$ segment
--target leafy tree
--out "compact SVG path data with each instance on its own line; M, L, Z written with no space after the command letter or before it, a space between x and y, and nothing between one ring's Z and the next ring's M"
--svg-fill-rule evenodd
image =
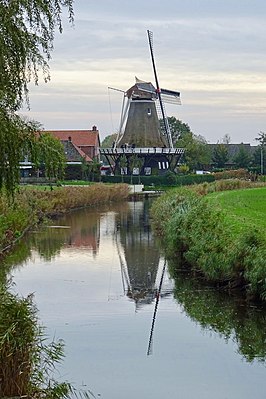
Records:
M255 138L258 142L259 140L259 142L261 146L265 146L266 144L266 133L261 131L260 132L257 138Z
M45 167L45 174L48 179L55 178L63 179L66 163L66 159L63 146L59 139L50 134L51 133L41 133L39 138L37 142L38 146L37 148L38 152L38 157L39 163L43 163Z
M109 135L105 137L101 144L101 147L104 148L112 148L115 141L117 137L117 134L115 133L110 135ZM101 159L106 165L106 163L108 164L109 163L105 155L101 155Z
M185 149L185 153L183 157L184 163L188 166L190 170L200 169L209 164L211 157L210 150L206 141L202 136L196 135L189 133L184 135L182 139L178 140L177 145Z
M63 8L67 8L70 21L73 21L73 0L2 0L0 4L0 106L12 110L16 110L21 107L24 98L28 96L28 84L31 79L37 84L39 71L42 71L45 81L49 80L49 67L47 62L50 58L53 47L54 34L57 29L62 32L61 14Z
M115 141L117 137L117 134L116 133L106 136L102 142L101 147L104 148L112 148L113 144Z
M124 180L124 174L126 174L127 163L127 159L125 155L121 156L123 157L120 157L119 161L119 165L121 170L121 179L123 183Z
M187 135L192 133L190 128L188 124L184 123L180 120L176 118L173 116L169 117L168 116L168 121L172 137L173 144L176 145L177 141Z
M242 168L246 168L250 165L251 159L249 152L246 150L243 144L241 144L237 153L234 157L233 160L236 164L237 167Z
M36 164L38 155L37 146L37 138L35 134L36 130L38 130L40 126L38 123L29 121L27 122L14 113L7 112L4 108L0 107L0 191L4 186L8 193L12 194L16 185L19 180L20 174L19 164L23 159L25 154L30 154L32 162Z
M36 155L38 151L36 147L37 141L33 131L39 130L38 124L19 117L15 112L22 107L24 99L28 104L28 84L32 79L37 85L40 72L43 76L45 81L49 81L49 68L48 64L53 46L53 41L56 30L62 31L61 15L64 8L68 8L69 18L73 22L73 10L72 6L73 0L1 0L0 5L0 153L0 189L5 188L9 194L13 194L19 179L19 163L23 158L24 154L30 155L32 161L36 160Z
M173 117L168 118L170 127L172 134L173 142L176 147L180 147L185 149L185 153L182 159L183 159L184 163L188 166L190 170L201 168L205 165L209 164L211 158L210 151L208 145L206 141L203 137L199 135L195 135L191 130L188 124L186 124L172 116Z
M228 160L229 158L228 153L228 149L226 145L222 143L217 143L213 149L212 160L217 168L223 168Z
M222 143L225 144L230 144L231 142L231 136L230 138L229 134L225 134L222 139Z
M265 168L265 155L266 137L266 133L261 131L260 132L257 138L256 139L260 144L260 165L261 171L260 169L261 174L264 174Z
M255 170L257 173L261 173L263 167L263 171L265 171L266 169L266 146L264 147L258 146L254 152L253 155L252 161L252 165Z
M85 158L85 156L83 156L81 162L82 162L81 165L82 178L83 180L87 180L89 176L88 177L89 172L89 168L88 163Z
M139 182L140 184L140 180L141 170L144 164L144 159L135 154L130 158L131 180L131 184L132 184L133 170L134 168L138 168L139 170L138 176L139 178Z
M95 177L99 179L100 175L100 164L96 158L93 158L92 162L90 162L88 163L88 167L89 177L91 181L94 181L95 179Z

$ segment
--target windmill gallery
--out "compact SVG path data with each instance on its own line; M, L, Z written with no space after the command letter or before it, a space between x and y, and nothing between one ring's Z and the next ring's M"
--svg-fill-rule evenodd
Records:
M165 108L165 103L180 104L180 93L176 91L160 88L159 83L154 56L153 45L153 37L152 32L148 30L147 32L155 83L155 87L151 82L140 81L137 77L135 84L126 91L114 89L123 92L123 102L119 130L116 139L111 148L101 148L100 153L105 156L109 164L113 174L126 174L141 175L162 174L168 171L174 171L179 162L184 152L184 148L174 148Z

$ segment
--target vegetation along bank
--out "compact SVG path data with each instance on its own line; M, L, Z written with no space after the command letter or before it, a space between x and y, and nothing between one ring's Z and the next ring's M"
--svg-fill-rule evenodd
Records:
M180 188L169 191L155 202L152 209L153 222L157 232L164 238L166 255L171 259L176 259L176 267L180 267L180 258L182 261L182 265L191 269L196 272L206 280L220 287L230 289L239 288L246 292L248 298L254 298L266 300L266 270L265 266L266 254L266 185L236 180L226 180L209 184L205 183L191 188Z
M82 207L93 206L126 199L129 192L128 186L125 184L110 185L106 184L96 183L89 186L78 186L60 187L53 190L47 189L46 190L27 187L22 187L15 195L13 203L9 197L2 193L0 196L0 256L6 251L31 227L40 221L42 221L44 217L55 216L73 209Z

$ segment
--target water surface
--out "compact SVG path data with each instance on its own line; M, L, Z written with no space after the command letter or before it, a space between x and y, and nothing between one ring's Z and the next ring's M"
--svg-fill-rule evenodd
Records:
M63 363L59 368L59 378L70 381L77 387L91 390L95 396L107 399L156 399L167 398L194 399L266 399L266 372L265 368L266 348L266 319L264 310L246 306L241 299L218 294L213 290L202 287L182 273L176 276L176 287L166 267L159 296L158 292L165 262L151 230L149 218L149 201L125 203L108 207L73 212L32 234L21 245L13 261L14 266L11 272L14 277L16 292L25 295L34 292L41 322L45 325L50 339L55 336L64 339L66 356Z

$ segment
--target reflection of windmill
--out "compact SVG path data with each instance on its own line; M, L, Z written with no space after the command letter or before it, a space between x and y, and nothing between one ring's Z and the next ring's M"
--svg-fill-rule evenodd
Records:
M136 83L125 92L124 94L120 125L119 131L116 141L111 148L99 150L106 157L111 166L114 165L113 169L115 173L119 173L121 166L121 160L126 158L128 167L127 173L131 174L130 166L132 157L134 156L142 160L142 166L138 173L143 174L150 174L153 172L163 173L167 170L174 170L180 159L184 151L182 148L174 148L165 108L165 103L180 104L180 93L172 90L160 89L154 58L152 38L152 33L148 31L149 44L156 87L150 82L145 82L136 78Z
M124 214L121 212L117 217L117 223L116 242L121 269L122 279L124 291L130 299L134 300L137 308L144 304L152 303L157 294L156 281L160 257L159 249L156 248L149 225L148 210L148 201L131 203L131 211Z
M161 293L164 276L166 268L166 261L165 259L160 280L159 288L157 293L155 305L152 322L149 339L148 349L147 350L147 354L148 356L152 354L153 335L155 324L156 318L159 302L160 297Z

